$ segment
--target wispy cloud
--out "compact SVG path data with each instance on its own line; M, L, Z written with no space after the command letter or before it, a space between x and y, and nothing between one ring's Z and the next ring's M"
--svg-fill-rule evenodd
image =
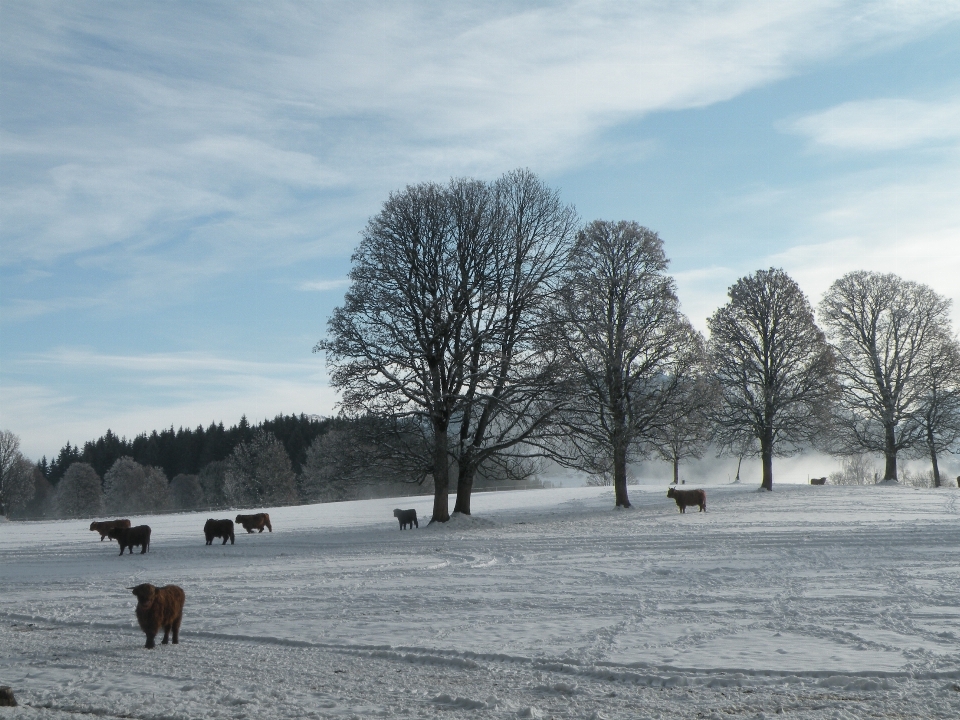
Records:
M304 281L298 285L298 289L305 291L313 291L324 292L346 288L351 284L349 278L339 278L341 279L312 281Z
M458 174L496 175L519 165L545 172L568 168L595 156L601 131L651 112L709 105L794 73L805 64L843 51L906 41L958 15L958 3L877 3L865 14L858 3L824 1L794 4L739 1L704 5L572 2L530 7L525 4L382 3L257 5L111 6L109 14L96 4L18 5L5 7L1 56L4 65L5 125L2 137L6 182L2 218L5 263L38 262L90 252L122 254L130 247L160 249L174 237L206 248L228 267L263 263L265 243L272 249L268 261L283 264L323 250L348 248L371 204L343 202L343 192L378 198L397 184ZM352 232L342 233L344 213L351 213ZM324 198L336 189L336 203Z
M898 150L930 142L947 141L954 143L960 141L960 98L936 102L927 102L908 99L889 98L848 102L818 113L809 115L785 124L786 130L809 138L816 146L855 151L873 151Z

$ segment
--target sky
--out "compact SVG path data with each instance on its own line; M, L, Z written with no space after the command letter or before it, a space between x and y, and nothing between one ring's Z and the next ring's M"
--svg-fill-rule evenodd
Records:
M960 2L737 1L719 2L49 2L0 0L0 426L21 436L21 450L34 459L112 431L129 437L163 427L262 420L282 413L335 414L337 398L321 355L311 353L346 288L351 254L367 221L392 192L413 183L463 176L492 179L518 167L529 168L576 207L582 220L635 220L662 236L684 310L701 331L736 279L765 267L784 267L815 305L832 282L851 270L891 271L952 298L955 330L960 322Z

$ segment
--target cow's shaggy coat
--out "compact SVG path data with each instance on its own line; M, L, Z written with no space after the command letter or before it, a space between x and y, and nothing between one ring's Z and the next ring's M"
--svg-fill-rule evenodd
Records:
M120 548L120 555L124 555L124 550L128 548L131 555L134 546L141 546L141 554L147 553L149 547L151 534L151 528L146 525L143 525L131 528L114 528L107 532L111 539L118 541Z
M408 526L412 529L414 526L419 527L418 523L417 514L415 509L401 510L403 509L394 509L394 515L399 521L401 531L406 528L404 526Z
M825 485L827 477L823 477L819 478L811 478L809 482L812 485Z
M206 545L211 545L214 538L222 538L224 546L229 538L230 543L234 544L235 537L234 532L234 522L228 519L223 519L219 520L211 518L207 520L204 526L204 532L206 540Z
M252 533L257 529L261 534L265 527L272 533L272 528L268 512L248 515L238 515L235 522L243 526L248 533Z
M699 510L703 513L706 509L706 495L705 491L701 489L693 490L682 490L672 488L668 489L667 497L674 499L679 509L679 512L684 513L687 506L699 506Z
M139 624L146 636L145 648L153 648L155 644L155 637L161 627L165 631L161 644L167 644L172 631L172 644L178 644L185 594L179 586L169 585L159 588L149 583L145 583L129 589L138 599L136 614Z
M99 532L101 542L108 536L109 530L116 528L131 528L131 523L129 519L117 519L110 521L96 521L91 523L90 530Z

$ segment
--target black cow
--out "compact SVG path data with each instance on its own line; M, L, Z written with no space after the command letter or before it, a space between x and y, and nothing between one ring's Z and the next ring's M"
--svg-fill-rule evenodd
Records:
M129 548L129 552L131 555L133 546L142 546L141 554L147 553L150 544L151 528L146 525L142 525L131 528L114 528L108 531L109 538L117 540L120 546L120 555L123 555L125 549Z
M229 519L216 520L211 518L207 520L204 526L204 532L206 540L206 545L211 545L214 538L222 538L224 546L229 538L231 545L235 542L234 527L234 522Z
M415 526L419 528L416 510L412 509L407 510L395 509L393 514L399 521L401 531L406 528L404 527L408 525L411 529Z

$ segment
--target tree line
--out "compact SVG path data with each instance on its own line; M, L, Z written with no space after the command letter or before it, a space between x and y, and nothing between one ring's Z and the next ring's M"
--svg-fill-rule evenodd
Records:
M194 429L167 430L139 435L131 441L110 432L80 448L67 443L53 461L33 463L20 452L18 436L7 430L0 431L0 514L18 518L83 517L109 513L131 514L351 500L363 497L410 494L425 476L397 476L390 468L375 468L376 450L369 445L373 427L383 425L373 418L328 418L302 415L279 416L252 426L244 416L237 425L225 429L222 423ZM503 476L484 477L486 482L503 482Z
M930 457L935 485L940 485L937 455L958 450L960 428L960 351L950 323L949 302L926 286L889 274L853 271L833 283L815 311L798 284L781 269L758 270L730 286L727 303L708 319L709 338L702 337L682 313L660 236L635 222L596 221L581 226L574 209L529 171L519 169L491 182L460 178L444 184L421 183L393 193L368 224L352 260L349 289L314 350L325 354L345 417L374 416L403 428L403 437L380 430L378 463L405 466L434 479L434 521L449 519L448 492L455 477L455 512L469 513L473 479L483 467L497 466L522 475L543 458L611 480L617 506L628 507L627 468L632 461L655 454L677 466L682 458L701 455L707 443L736 456L760 456L763 489L773 488L773 458L814 446L843 457L872 452L885 458L884 480L897 480L898 458L911 453Z

